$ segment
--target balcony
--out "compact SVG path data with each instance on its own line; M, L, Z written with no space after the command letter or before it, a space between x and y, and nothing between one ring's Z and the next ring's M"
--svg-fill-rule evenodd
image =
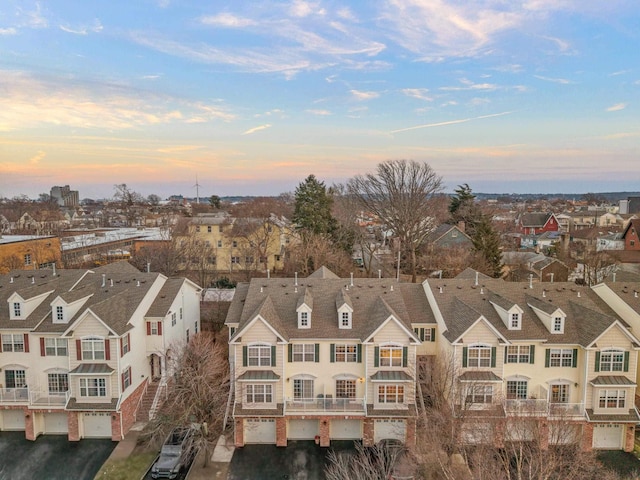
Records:
M584 404L580 403L554 403L539 399L507 399L505 402L505 412L509 415L532 416L539 416L560 417L564 418L569 417L580 417L584 416Z
M585 412L584 408L584 404L580 403L549 403L549 411L548 415L552 417L580 417L584 416Z
M286 399L285 408L285 412L300 412L311 413L328 412L334 414L338 413L359 414L364 414L366 410L365 398L340 398L334 399L331 395L323 396L320 395L316 398Z
M0 389L0 404L29 404L29 390L27 386L22 388L4 388Z
M41 391L30 391L30 403L32 406L43 407L62 408L66 405L70 395L70 391L59 393L52 393Z

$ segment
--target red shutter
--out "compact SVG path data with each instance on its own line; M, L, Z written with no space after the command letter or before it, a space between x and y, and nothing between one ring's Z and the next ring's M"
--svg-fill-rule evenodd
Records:
M45 348L45 341L44 337L40 337L40 350L41 356L45 356L46 355Z
M151 322L146 322L147 332L148 337L150 334L151 336Z
M124 355L123 348L123 340L121 337L120 342L120 356L122 357Z
M131 349L131 344L130 335L128 332L127 337L128 350L130 353Z
M25 333L24 336L24 349L25 353L29 353L29 335Z
M79 340L76 340L76 346L77 356L77 360L82 360L82 353L81 340L77 339Z
M105 358L107 361L110 360L110 341L109 339L105 339L104 344L105 342Z
M158 322L157 327L158 335L162 335L162 322Z
M125 376L123 372L121 375L121 386L123 392L125 388L124 382Z

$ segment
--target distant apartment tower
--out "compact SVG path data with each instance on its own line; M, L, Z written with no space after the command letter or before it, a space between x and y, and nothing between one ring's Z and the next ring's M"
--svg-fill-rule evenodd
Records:
M55 200L59 206L71 207L79 206L79 192L75 190L70 189L69 184L64 186L55 186L51 188L50 197Z
M632 196L624 200L619 200L619 214L627 214L640 213L640 197L636 196Z

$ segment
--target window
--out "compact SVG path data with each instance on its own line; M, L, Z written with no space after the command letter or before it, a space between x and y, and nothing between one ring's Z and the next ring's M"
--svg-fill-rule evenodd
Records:
M380 347L380 367L403 367L403 348L400 346L387 346L385 347Z
M245 263L248 264L253 264L254 262L254 257L252 256L245 256Z
M80 378L80 396L85 397L106 397L106 382L104 378Z
M84 339L81 341L82 351L82 360L105 360L105 344L104 339L90 338L88 339Z
M129 367L130 368L126 368L122 374L122 382L123 390L126 390L131 384L131 368Z
M148 335L159 335L159 322L148 322Z
M404 403L404 385L379 385L378 388L378 403Z
M2 334L2 352L25 352L25 338L23 334Z
M216 256L209 256L208 259L208 263L214 265L216 264L217 260Z
M527 397L528 382L525 380L511 380L507 382L507 399L526 399Z
M25 254L24 257L24 264L27 265L31 265L32 263L32 261L31 254Z
M271 345L253 345L248 347L248 366L271 366Z
M127 334L121 338L122 346L122 355L123 355L127 354L130 350L129 338L129 334Z
M573 349L550 349L549 364L550 367L571 367L573 364Z
M307 328L310 326L309 321L309 316L308 312L300 312L299 315L300 315L299 320L299 328Z
M207 227L207 233L211 233L212 231L212 227L213 226L209 225Z
M491 404L493 400L493 385L473 385L468 388L467 393L467 403L474 403Z
M512 313L510 317L510 324L509 328L512 329L520 329L520 314L518 313Z
M335 345L335 362L348 362L352 363L357 362L357 345L353 344L341 344Z
M232 256L231 259L231 264L240 264L240 257L238 256Z
M342 312L341 315L340 327L343 328L350 328L351 324L351 316L350 312Z
M220 248L222 247L222 242L223 244L222 240L218 240L217 243L217 247Z
M507 346L507 352L505 362L508 363L530 363L531 353L531 347L528 345L513 345L511 346Z
M599 408L625 408L626 390L600 390L599 395Z
M556 333L562 333L563 331L563 318L561 317L554 317L553 324L553 332Z
M569 396L569 384L552 384L550 388L550 402L555 403L567 403Z
M223 231L223 226L221 225L220 224L218 229L221 234Z
M623 371L624 367L624 362L625 352L621 351L604 351L600 353L600 358L599 367L600 371L605 371L609 372L618 371Z
M313 400L314 394L314 381L311 379L294 379L293 391L294 393L294 400Z
M196 229L196 232L200 232L201 230L200 225L197 225L195 229Z
M198 321L195 321L194 326L194 331L197 335L198 331Z
M67 339L59 338L44 338L44 352L45 356L68 356Z
M268 384L247 384L246 387L246 403L272 403L273 399L272 389L272 385Z
M48 376L48 391L50 395L56 396L65 394L69 390L68 379L68 374L64 373L49 373Z
M183 307L180 307L179 310L179 317L181 321L183 318Z
M336 398L341 398L356 399L356 380L336 380Z
M190 334L189 329L186 329L186 343L188 344L190 340Z
M25 370L5 370L5 382L6 388L10 389L17 388L26 388L26 377Z
M177 317L176 312L173 312L171 315L171 325L174 326L175 326L177 321Z
M427 342L434 341L433 335L435 330L434 328L426 328L421 327L417 328L414 328L414 331L420 340L424 342L425 341Z
M13 304L14 316L17 317L21 317L21 304L18 302L14 302Z
M232 247L235 248L238 246L238 242L235 240L233 240L232 243Z
M468 348L467 367L491 367L492 362L491 351L492 353L491 347L487 346L473 346Z
M59 322L64 322L64 310L63 306L56 306L56 321Z
M294 362L315 362L315 344L293 344L292 347L293 348L292 357Z

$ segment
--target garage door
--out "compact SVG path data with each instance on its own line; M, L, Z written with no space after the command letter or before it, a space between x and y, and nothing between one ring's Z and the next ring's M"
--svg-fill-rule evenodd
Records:
M0 414L2 416L2 420L0 424L3 430L9 431L10 430L16 430L21 431L25 430L25 418L23 410L2 410Z
M319 420L309 420L293 419L288 421L288 428L287 433L288 439L297 440L313 440L316 435L319 435Z
M361 420L355 420L352 419L348 420L332 420L330 424L330 439L347 440L354 440L362 438L362 424Z
M245 443L270 443L275 444L276 440L276 425L274 419L247 419L244 423L244 437Z
M68 434L68 417L66 413L56 412L58 413L44 413L44 434Z
M111 414L107 412L96 412L92 413L83 413L83 422L84 438L111 438L112 434L111 429Z
M375 420L374 427L374 442L376 443L384 439L396 439L405 442L406 434L406 424L404 420L399 420L386 419L382 420Z
M593 448L600 449L622 449L622 440L623 426L619 424L594 424L593 439Z

